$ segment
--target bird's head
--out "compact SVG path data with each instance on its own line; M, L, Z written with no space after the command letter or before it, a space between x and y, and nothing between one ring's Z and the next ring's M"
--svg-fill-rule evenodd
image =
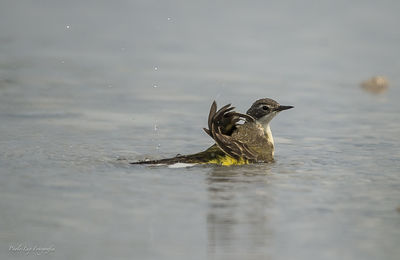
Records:
M271 120L280 112L294 107L292 106L284 106L279 104L279 103L272 99L266 98L262 98L264 99L260 99L253 103L253 104L250 108L246 113L254 118L260 123L263 125L268 125Z

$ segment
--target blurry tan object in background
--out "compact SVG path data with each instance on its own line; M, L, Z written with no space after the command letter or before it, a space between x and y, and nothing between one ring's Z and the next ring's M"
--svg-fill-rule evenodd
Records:
M361 83L361 87L365 90L375 94L383 93L384 92L388 89L389 83L387 79L383 76L375 76Z

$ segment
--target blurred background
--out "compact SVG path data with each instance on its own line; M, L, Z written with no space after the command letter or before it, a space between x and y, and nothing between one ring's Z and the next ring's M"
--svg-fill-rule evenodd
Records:
M41 253L22 249L37 247L55 249L39 257L51 259L390 259L398 259L400 238L400 128L399 117L400 21L398 1L167 1L23 1L1 0L0 8L0 259L20 258ZM220 105L231 103L244 113L255 100L268 97L295 108L279 115L271 124L276 146L276 162L272 164L235 167L200 166L180 169L132 166L128 162L148 158L154 159L201 151L214 143L201 129L206 126L209 107L214 99ZM359 84L380 74L386 79L380 91L370 92Z

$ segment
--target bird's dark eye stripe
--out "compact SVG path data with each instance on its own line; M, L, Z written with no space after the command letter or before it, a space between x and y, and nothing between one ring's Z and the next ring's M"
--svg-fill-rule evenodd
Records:
M263 107L262 105L262 109L265 110L269 110L269 107L264 105Z

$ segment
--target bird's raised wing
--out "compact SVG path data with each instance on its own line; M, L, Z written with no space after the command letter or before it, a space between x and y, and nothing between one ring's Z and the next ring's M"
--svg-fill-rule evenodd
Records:
M256 160L257 156L253 153L245 143L241 140L232 136L232 133L236 130L239 125L239 121L243 121L250 124L253 123L255 129L255 120L252 116L245 114L238 113L234 111L230 104L226 105L217 111L217 105L215 101L211 105L208 121L208 129L204 128L204 131L213 138L220 149L230 156L237 159L241 158L252 161ZM250 129L251 132L251 126Z

